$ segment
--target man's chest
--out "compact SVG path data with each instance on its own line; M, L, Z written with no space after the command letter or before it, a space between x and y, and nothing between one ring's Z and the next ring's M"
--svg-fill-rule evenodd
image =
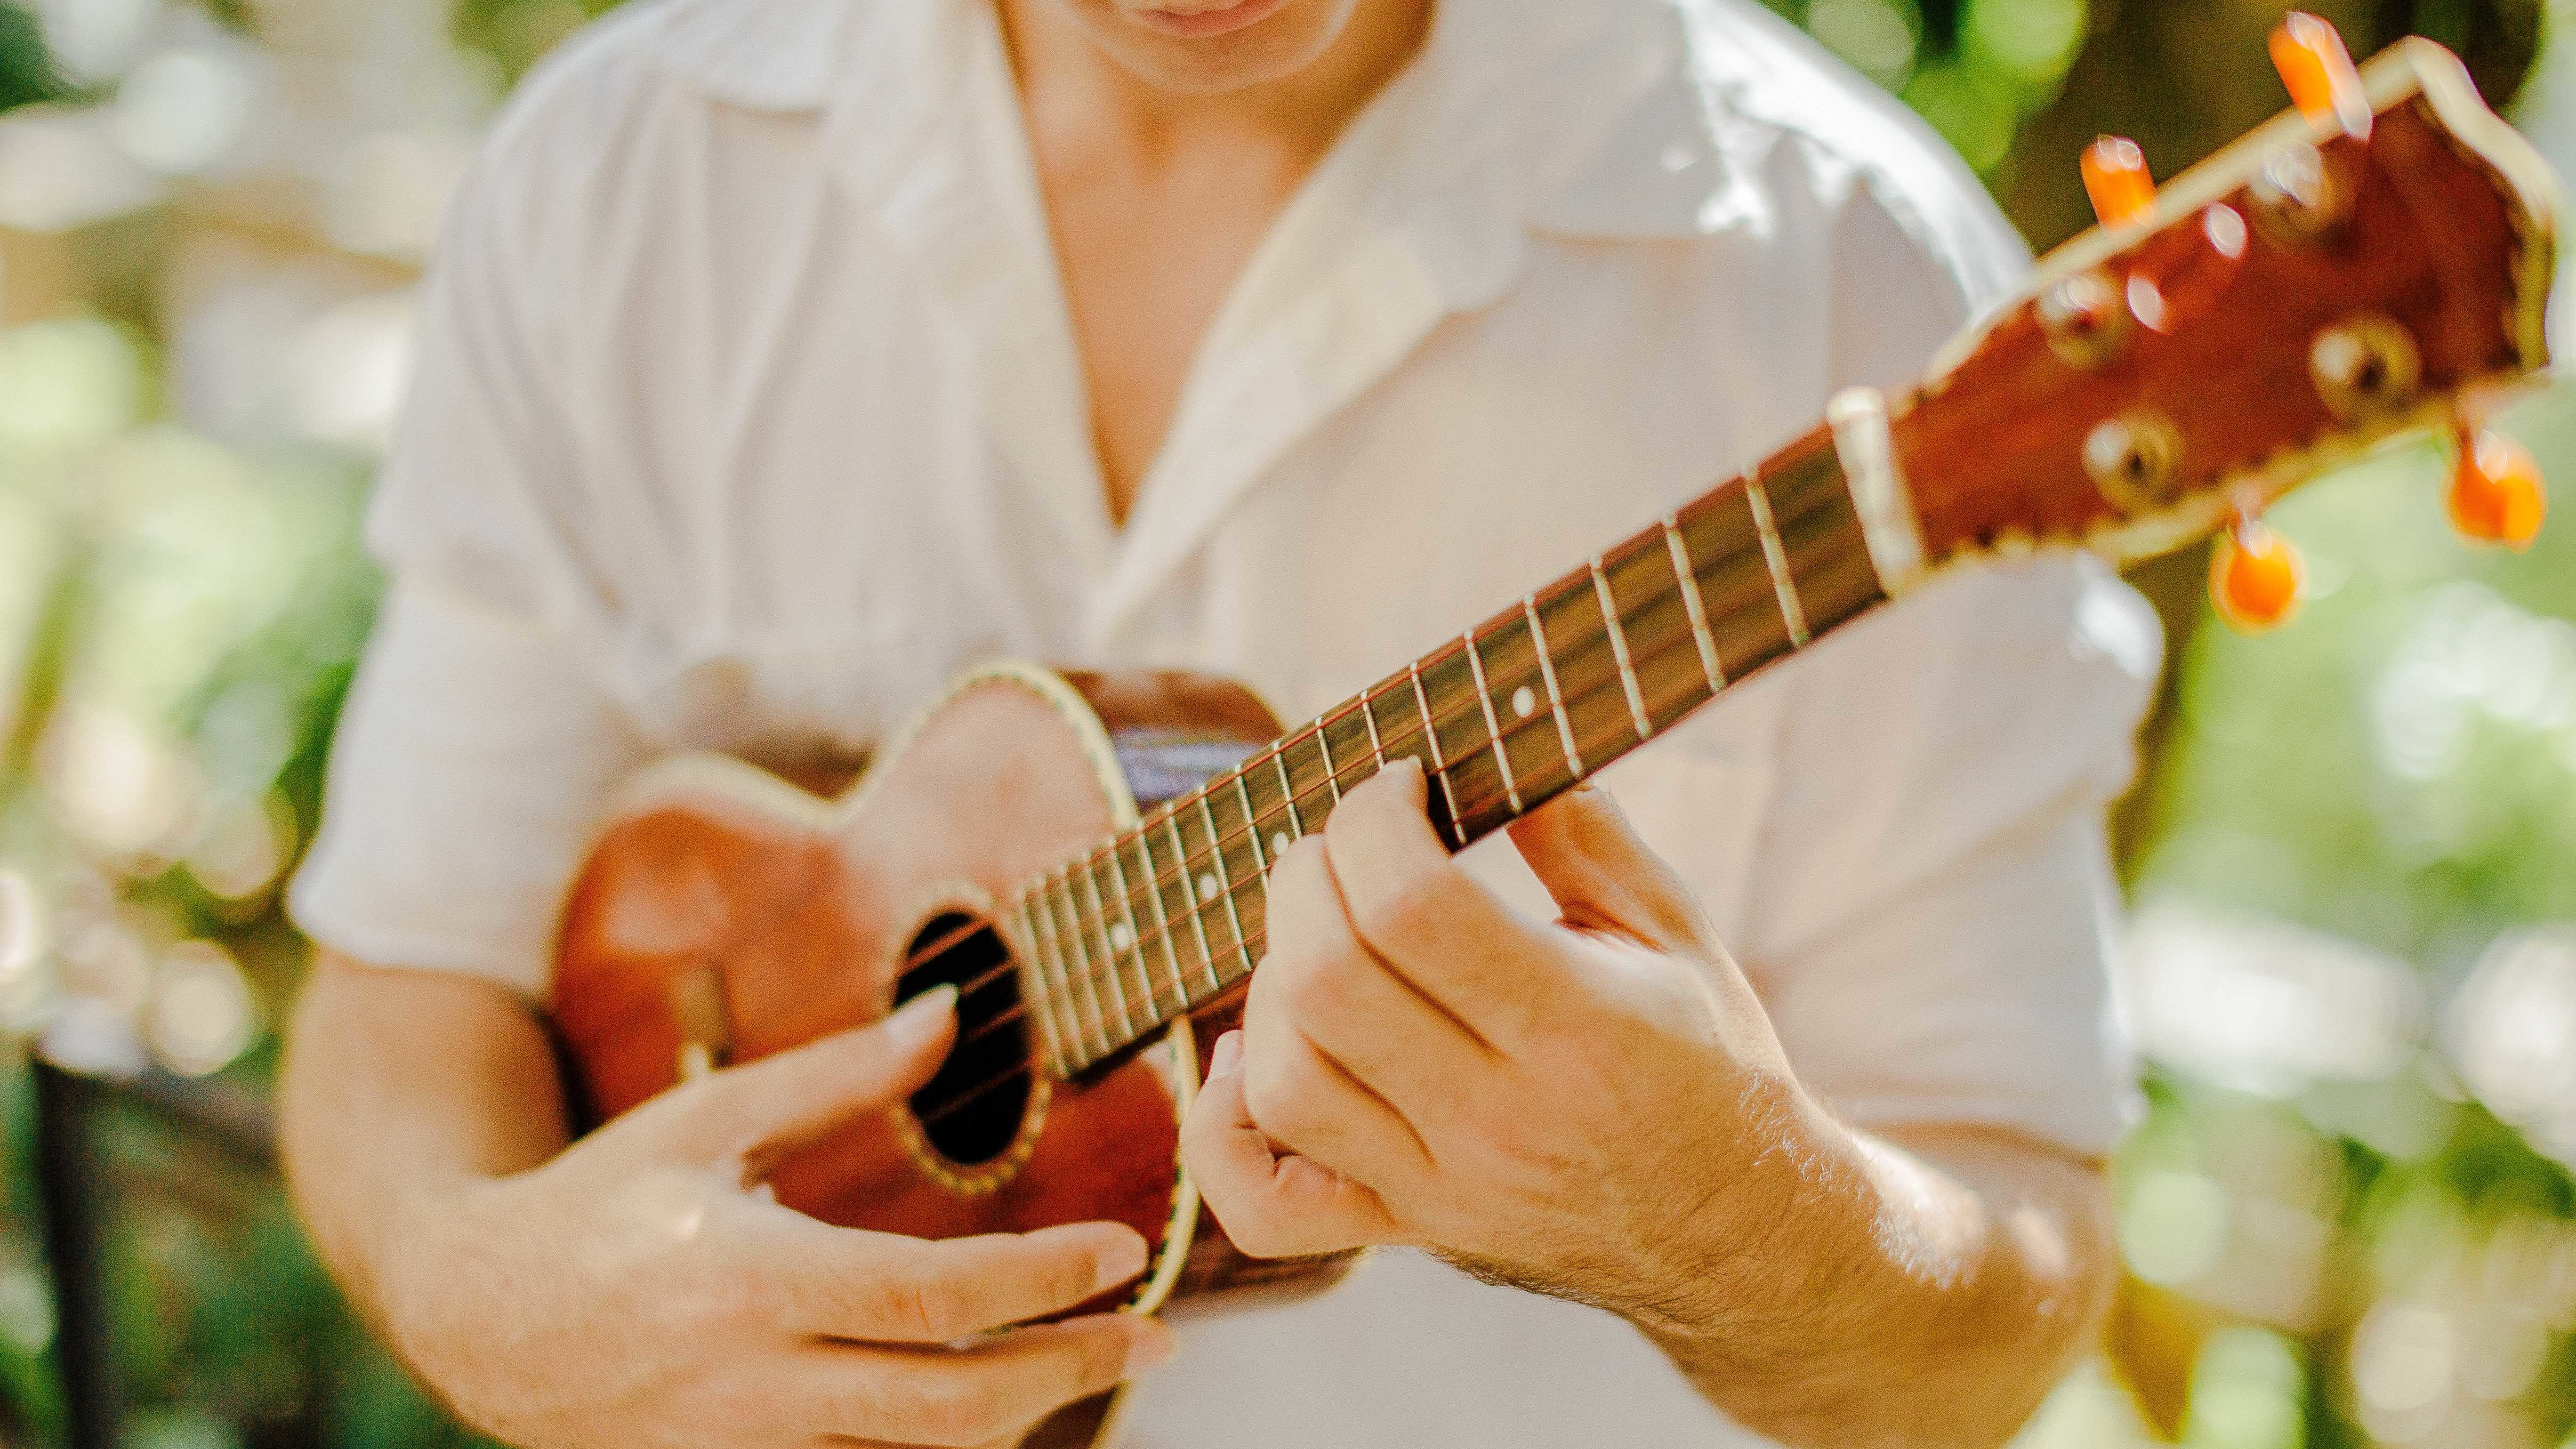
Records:
M1000 654L1079 664L1190 667L1246 678L1289 714L1315 707L1433 644L1737 467L1821 406L1825 366L1752 277L1725 285L1602 249L1533 244L1504 296L1471 310L1446 305L1413 257L1350 260L1226 334L1202 357L1123 529L1104 509L1081 353L1052 279L890 246L861 221L829 218L802 238L753 224L728 227L722 267L684 249L638 259L671 285L638 287L583 328L571 366L592 459L580 525L600 537L599 566L656 657L636 672L636 709L674 738L707 744L706 729L793 726L864 738L890 730L961 667Z
M1066 320L1083 377L1105 508L1115 524L1127 520L1165 439L1212 326L1301 175L1293 160L1266 151L1207 147L1148 165L1133 158L1088 155L1066 142L1063 155L1048 152L1041 135L1036 168L1064 299Z

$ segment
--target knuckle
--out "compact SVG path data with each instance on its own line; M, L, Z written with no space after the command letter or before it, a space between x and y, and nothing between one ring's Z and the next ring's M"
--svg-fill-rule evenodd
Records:
M1378 880L1354 904L1353 917L1364 938L1374 942L1411 942L1436 937L1449 895L1449 867L1444 863L1406 864Z
M1296 1052L1288 1060L1256 1075L1248 1069L1245 1079L1247 1109L1257 1127L1273 1139L1292 1148L1313 1144L1320 1139L1326 1116L1313 1069L1304 1052Z
M1310 834L1296 840L1277 860L1274 871L1280 888L1299 895L1311 895L1330 891L1330 871L1327 862L1326 838L1320 834Z
M1277 975L1272 992L1291 1020L1306 1022L1335 1019L1347 1007L1349 962L1337 953L1301 951L1275 963L1270 969Z
M1129 1355L1128 1343L1123 1334L1098 1332L1086 1335L1073 1366L1079 1381L1074 1387L1075 1395L1091 1392L1115 1383L1124 1376Z
M882 1325L888 1336L914 1341L939 1342L958 1335L959 1294L953 1287L909 1268L881 1276L861 1290L865 1317Z
M1255 1125L1273 1137L1280 1137L1300 1108L1297 1085L1279 1065L1267 1062L1256 1065L1248 1059L1244 1075L1245 1106Z
M1049 1256L1032 1271L1034 1285L1050 1309L1068 1307L1092 1297L1096 1271L1089 1257L1059 1253Z
M1221 1217L1221 1224L1232 1243L1246 1255L1258 1259L1273 1259L1295 1255L1296 1247L1280 1222L1266 1213L1247 1204L1237 1206L1232 1215Z

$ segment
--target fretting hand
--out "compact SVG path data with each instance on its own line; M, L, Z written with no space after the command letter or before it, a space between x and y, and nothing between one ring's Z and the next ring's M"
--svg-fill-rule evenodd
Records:
M1837 1131L1797 1086L1761 1006L1678 877L1637 838L1605 791L1578 789L1513 826L1513 841L1559 905L1561 920L1540 926L1516 916L1454 864L1424 815L1425 781L1418 764L1402 760L1345 796L1327 827L1278 859L1268 887L1269 954L1253 978L1243 1030L1221 1039L1184 1133L1185 1156L1218 1220L1246 1251L1269 1257L1389 1243L1430 1247L1482 1276L1613 1308L1652 1328L1705 1329L1729 1259L1762 1242L1787 1205L1800 1162Z

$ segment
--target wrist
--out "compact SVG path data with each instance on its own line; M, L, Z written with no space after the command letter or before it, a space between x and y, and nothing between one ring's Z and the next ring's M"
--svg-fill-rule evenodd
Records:
M1791 1078L1764 1076L1744 1087L1728 1129L1728 1150L1715 1156L1717 1185L1683 1218L1658 1235L1652 1270L1661 1282L1689 1287L1668 1297L1669 1311L1637 1319L1652 1333L1723 1355L1759 1356L1802 1333L1809 1322L1853 1301L1850 1282L1873 1261L1868 1179L1858 1139Z
M470 1302L478 1245L489 1241L489 1233L479 1225L485 1201L499 1185L498 1179L471 1176L411 1193L381 1220L367 1256L365 1308L380 1338L406 1363L445 1394L453 1391L447 1379L455 1323L475 1317Z

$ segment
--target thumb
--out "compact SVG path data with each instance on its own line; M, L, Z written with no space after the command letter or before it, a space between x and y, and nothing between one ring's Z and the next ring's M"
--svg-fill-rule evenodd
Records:
M1508 832L1521 857L1546 888L1567 924L1623 934L1660 949L1709 951L1715 944L1714 933L1690 890L1675 871L1638 836L1609 791L1585 782L1513 823Z
M733 1158L768 1160L814 1140L858 1114L897 1102L931 1078L943 1059L955 1028L955 988L943 984L918 996L879 1022L836 1033L750 1063L714 1072L682 1088L679 1116L683 1154L709 1162Z

